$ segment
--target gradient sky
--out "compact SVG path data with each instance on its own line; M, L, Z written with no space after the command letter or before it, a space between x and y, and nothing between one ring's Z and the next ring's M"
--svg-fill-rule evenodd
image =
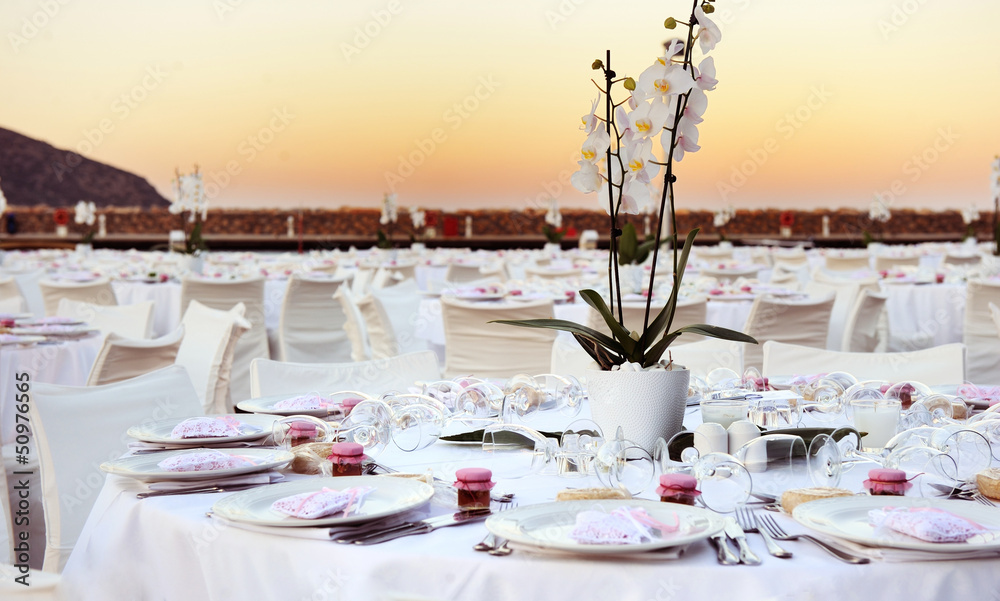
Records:
M665 16L683 17L691 5L679 0L511 0L491 3L450 0L170 0L4 0L0 5L0 125L142 175L166 195L173 169L199 163L211 181L229 165L239 172L218 190L215 206L374 206L388 188L385 174L399 172L401 157L423 153L424 159L396 187L402 206L523 208L552 193L566 206L596 206L596 200L566 186L583 135L576 127L595 94L590 63L610 47L617 73L636 76L662 52ZM875 192L903 191L891 197L893 207L962 208L971 203L990 207L989 162L1000 149L1000 46L995 30L1000 18L1000 2L976 0L955 4L936 0L718 0L716 18L725 35L714 55L720 81L700 129L702 150L678 165L678 202L685 207L867 207ZM795 128L786 117L799 112Z

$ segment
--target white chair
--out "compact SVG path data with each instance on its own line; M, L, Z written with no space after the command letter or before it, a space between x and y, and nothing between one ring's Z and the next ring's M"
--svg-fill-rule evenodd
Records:
M44 276L44 271L39 269L38 270L22 271L9 271L5 270L4 274L13 277L27 305L27 311L32 313L36 317L41 317L45 315L45 301L40 288L40 283Z
M344 327L347 318L341 305L333 296L346 280L342 279L316 279L294 275L289 278L282 305L278 333L278 360L293 362L340 362L351 360L351 345Z
M233 358L238 341L251 327L250 322L243 318L244 307L241 302L227 312L209 308L196 301L191 301L182 319L185 335L178 350L175 363L185 367L196 389L205 413L232 413L234 404L230 392Z
M182 325L169 334L156 339L130 339L111 333L106 336L88 377L87 386L95 386L109 384L139 376L174 364L184 336L184 326Z
M130 305L99 305L65 298L61 298L56 312L56 316L73 318L85 322L106 334L112 333L124 338L137 339L148 339L151 333L154 301L147 301Z
M375 272L373 269L369 269L359 268L353 275L351 282L351 292L355 298L363 297L368 291Z
M874 352L880 346L880 324L884 321L883 316L887 299L886 295L873 293L869 290L862 290L855 303L848 315L844 325L843 337L840 349L847 352Z
M189 278L185 278L182 283L181 300L181 311L184 312L192 299L197 300L209 308L227 311L238 303L244 303L245 309L243 317L251 323L251 328L238 341L233 360L230 387L232 398L238 400L249 398L249 372L250 362L255 358L270 358L265 318L264 298L265 288L265 278L257 277L242 280L220 281Z
M855 283L849 281L836 284L812 282L806 284L804 292L811 296L818 297L833 295L834 301L829 322L827 339L824 348L831 350L842 350L841 347L848 315L854 307L859 293L859 286Z
M920 256L895 256L877 255L875 258L875 267L876 271L886 271L901 267L918 267L920 263Z
M71 282L43 279L38 283L44 302L45 316L53 316L57 314L60 300L65 298L97 305L118 305L117 299L108 278L100 278L90 282Z
M996 334L989 303L1000 305L1000 283L983 280L970 280L966 287L966 299L963 329L963 342L967 349L967 377L969 381L978 384L1000 384L1000 339Z
M26 305L22 297L18 296L19 297L11 297L3 299L0 299L0 314L6 313L9 314L15 314L22 313L26 310Z
M445 340L446 363L445 374L449 377L461 375L474 375L482 377L508 377L522 373L534 374L547 373L551 370L552 345L557 334L554 330L526 328L487 322L495 320L551 319L553 315L553 304L551 300L534 301L515 305L495 305L465 302L442 296L441 301Z
M41 495L46 531L45 558L43 568L46 572L60 572L73 549L105 479L99 467L102 462L120 457L127 449L123 434L130 426L151 421L202 415L197 394L185 370L178 366L171 366L133 379L98 387L77 387L38 383L32 385L32 401L29 405L30 418L39 458L42 487Z
M415 280L409 280L398 285L373 290L357 303L366 327L373 359L382 359L398 355L427 349L427 342L415 335L420 304L422 300Z
M436 355L431 351L421 351L384 359L352 363L325 364L311 363L289 363L260 359L254 360L251 365L251 390L253 398L278 395L311 392L329 393L347 390L352 390L378 395L391 391L405 391L419 381L433 381L441 378L441 374Z
M743 355L744 366L760 369L762 364L762 351L760 345L769 340L773 340L821 349L825 348L828 334L830 317L835 300L833 296L795 300L779 299L765 295L757 298L752 305L745 329L746 334L755 338L759 344L745 344Z
M827 270L838 272L853 272L862 270L866 270L870 268L870 257L866 251L865 253L836 255L838 254L829 254L825 256L825 264Z
M739 374L743 374L743 355L745 344L736 342L712 338L707 338L701 341L689 344L671 345L663 356L663 359L671 359L675 362L688 368L692 375L703 377L716 368L728 368Z
M338 301L345 316L344 329L351 346L351 359L356 362L366 361L372 358L372 351L370 345L365 321L356 301L352 290L346 286L342 286L334 293L333 298Z
M779 266L795 270L799 268L808 266L808 257L804 249L800 247L779 250L772 253L772 259L775 268Z
M982 255L976 254L972 255L964 254L957 254L947 253L943 259L943 263L968 267L977 266L982 262Z
M917 351L892 353L862 353L834 351L768 341L763 344L763 364L762 375L766 377L797 375L807 375L837 371L845 371L860 380L872 379L893 381L914 380L930 386L959 385L964 382L965 358L965 346L959 343L954 343Z
M0 277L0 306L4 307L0 311L0 312L13 313L19 313L25 311L27 307L27 303L23 296L19 287L13 277Z
M780 266L775 266L772 271L769 283L774 286L780 286L795 291L801 290L803 277L799 274L804 268L793 269Z
M734 254L734 247L730 246L695 246L693 252L695 258L709 262L724 262L733 260Z

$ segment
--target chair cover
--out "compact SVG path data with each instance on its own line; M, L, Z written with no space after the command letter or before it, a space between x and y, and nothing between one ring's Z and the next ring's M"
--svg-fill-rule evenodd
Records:
M396 285L374 290L358 303L367 331L373 359L382 359L410 352L414 352L427 349L426 341L416 336L416 326L422 297L414 279Z
M186 368L201 401L204 413L231 413L234 405L230 392L230 385L233 359L238 340L251 328L250 322L243 318L245 308L241 302L227 312L209 308L196 301L191 301L182 319L185 335L177 353L176 363Z
M117 299L108 278L100 278L91 282L68 282L43 279L38 283L44 302L45 316L53 316L57 314L59 303L61 299L65 298L97 305L118 305Z
M182 281L181 304L181 312L185 311L190 301L194 298L209 308L227 311L241 301L245 306L244 318L252 324L250 330L243 335L237 343L232 365L232 378L230 385L232 399L240 400L249 398L249 372L250 362L255 358L270 358L269 348L266 328L264 302L265 278L258 277L242 280L221 281L187 278Z
M876 271L885 271L900 267L917 267L920 263L920 256L891 256L877 255L875 258L875 267Z
M765 295L757 298L754 302L747 320L745 332L756 339L759 344L746 344L743 353L744 367L755 367L760 370L762 363L762 351L760 345L769 340L773 340L817 348L825 348L829 327L830 317L835 300L833 296L795 300L780 299Z
M351 284L351 292L355 298L360 298L367 294L374 275L374 270L359 268L353 276Z
M362 362L329 364L307 363L286 363L261 359L254 360L251 367L251 386L253 398L276 395L313 392L326 393L348 390L353 390L378 395L391 391L405 391L419 381L433 381L441 378L441 374L436 355L431 351L422 351L389 358Z
M808 265L808 257L804 249L800 247L797 247L792 249L778 250L772 253L774 267L785 267L794 270Z
M32 270L34 271L16 272L8 272L15 280L27 305L27 311L31 312L35 317L41 317L45 315L45 301L40 288L40 283L44 276L43 270Z
M675 362L688 368L693 376L703 377L716 368L729 368L739 374L743 374L743 356L745 344L736 342L712 338L707 338L701 341L689 344L677 345L671 345L662 357L667 360L671 359Z
M21 313L26 310L26 304L23 298L19 296L14 296L0 300L0 314L5 313L12 314Z
M931 386L961 385L964 381L965 357L965 346L959 343L948 344L917 351L892 353L840 352L769 341L763 344L763 365L762 374L766 377L797 375L809 375L839 371L850 373L859 380L879 379L894 382L913 380Z
M717 268L708 266L701 268L699 275L716 278L720 281L732 281L741 278L757 278L761 269L759 266L753 266L741 268Z
M970 255L953 254L949 253L945 255L943 262L947 264L967 266L974 266L979 265L982 261L982 255L976 254Z
M0 308L0 312L17 313L23 312L26 308L27 304L16 281L13 277L0 277Z
M887 299L885 295L873 293L869 290L862 290L845 321L841 349L848 352L873 352L878 348L880 340L880 328Z
M825 266L829 271L852 272L870 269L870 257L867 252L863 254L849 255L836 255L828 254L825 258Z
M449 377L461 375L474 375L482 377L509 377L519 373L535 374L548 373L551 368L552 344L557 334L554 330L520 328L508 325L486 323L493 320L517 320L547 318L553 318L553 302L546 300L509 305L465 302L442 296L441 301L445 340L446 361L445 374Z
M986 280L970 280L966 287L966 300L963 329L963 341L967 349L967 377L970 382L977 384L1000 384L1000 343L989 307L990 302L1000 306L1000 283Z
M99 467L102 462L118 457L126 451L126 439L123 434L131 426L150 421L201 415L201 407L190 379L182 366L171 366L129 380L98 387L79 387L34 383L29 408L32 427L40 462L46 543L43 569L47 572L60 572L75 544L105 479Z
M449 264L445 274L444 280L450 284L454 284L469 285L475 282L487 279L491 281L497 280L504 282L507 278L503 271L502 267L497 268L496 266L483 267L476 265L468 265L457 263Z
M344 283L345 279L313 279L302 276L294 275L289 278L282 305L278 333L278 360L294 362L342 362L351 360L351 346L345 327L346 318L343 308L333 295Z
M827 338L824 348L831 350L841 350L848 315L854 307L859 294L859 286L855 283L849 281L835 284L829 283L821 283L812 281L806 284L804 291L811 296L818 297L834 295L834 303L831 312Z
M55 315L79 319L98 329L105 334L113 333L123 338L136 339L148 339L151 333L154 301L147 301L130 305L117 305L113 306L97 305L67 298L61 298Z
M344 329L351 346L351 359L356 362L365 361L371 359L372 351L369 343L366 322L356 302L352 290L345 286L340 286L332 297L338 301L345 316Z
M696 246L693 250L694 258L710 262L731 261L734 256L734 247L730 246Z
M92 386L104 385L136 377L174 364L184 335L184 326L182 325L169 334L156 339L132 339L123 337L115 333L111 333L106 336L88 378L87 385Z

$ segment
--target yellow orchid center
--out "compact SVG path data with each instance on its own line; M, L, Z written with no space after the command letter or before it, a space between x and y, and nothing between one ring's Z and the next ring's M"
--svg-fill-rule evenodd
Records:
M654 87L662 94L666 94L670 88L669 82L665 79L656 79L653 83Z
M592 149L588 148L582 150L582 157L586 160L590 161L594 159L597 153Z
M632 172L641 171L644 167L644 161L640 159L631 159L629 162L629 167Z
M644 134L650 131L652 125L650 120L646 119L640 119L635 122L635 128L638 133L642 133Z

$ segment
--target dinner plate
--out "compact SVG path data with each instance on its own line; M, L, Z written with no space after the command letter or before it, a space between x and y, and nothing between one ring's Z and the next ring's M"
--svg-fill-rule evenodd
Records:
M271 434L273 424L277 417L269 415L241 414L230 415L241 423L241 434L229 437L188 438L178 439L170 437L173 428L178 424L188 418L174 418L133 426L127 432L128 436L144 442L164 444L199 446L210 445L214 443L224 443L256 440ZM220 415L212 417L224 417Z
M43 336L57 338L75 338L88 336L98 331L99 329L87 326L56 324L50 324L38 326L12 328L11 332L16 335Z
M236 406L241 410L259 414L268 414L280 416L305 415L319 417L326 417L337 412L336 410L330 411L340 405L335 405L329 409L278 409L274 408L275 404L281 401L303 395L309 393L302 393L300 394L287 394L263 397L241 401Z
M824 534L875 547L906 549L946 553L956 553L980 550L1000 550L1000 512L994 507L989 507L970 501L890 496L851 496L813 501L799 505L793 511L793 517L803 525ZM877 535L868 521L868 511L896 507L912 507L941 509L974 522L990 530L992 534L979 536L962 543L931 543L901 534Z
M0 313L0 320L16 320L14 321L27 320L31 319L34 317L32 313L23 312L25 313Z
M486 522L486 527L497 536L519 544L544 549L550 549L592 555L626 554L685 545L707 538L721 531L724 526L723 517L706 509L677 504L638 499L622 500L596 500L549 503L522 507L501 512L489 517ZM568 536L575 526L577 514L582 511L600 509L609 512L623 506L643 508L652 518L668 523L673 523L675 514L685 526L681 532L645 543L614 545L586 544L575 541Z
M283 450L243 448L239 449L213 449L218 452L241 457L253 463L253 465L227 469L185 472L167 471L157 466L160 462L177 455L205 452L212 449L203 449L199 448L170 451L126 457L103 463L100 467L105 472L128 477L143 481L179 481L212 479L264 471L283 466L294 459L294 454Z
M504 299L506 293L457 293L452 296L458 300L469 301L495 301Z
M420 506L430 500L434 493L433 488L422 481L391 477L377 477L369 476L353 477L344 476L340 477L312 478L277 484L244 491L225 497L214 504L211 511L223 519L266 526L295 527L336 526L373 520L401 513ZM286 515L270 508L275 501L298 494L317 492L325 488L339 490L357 486L373 487L372 491L366 496L357 511L345 517L338 514L315 519L301 519Z
M22 335L14 334L5 334L0 336L0 346L30 346L46 340L43 336Z

